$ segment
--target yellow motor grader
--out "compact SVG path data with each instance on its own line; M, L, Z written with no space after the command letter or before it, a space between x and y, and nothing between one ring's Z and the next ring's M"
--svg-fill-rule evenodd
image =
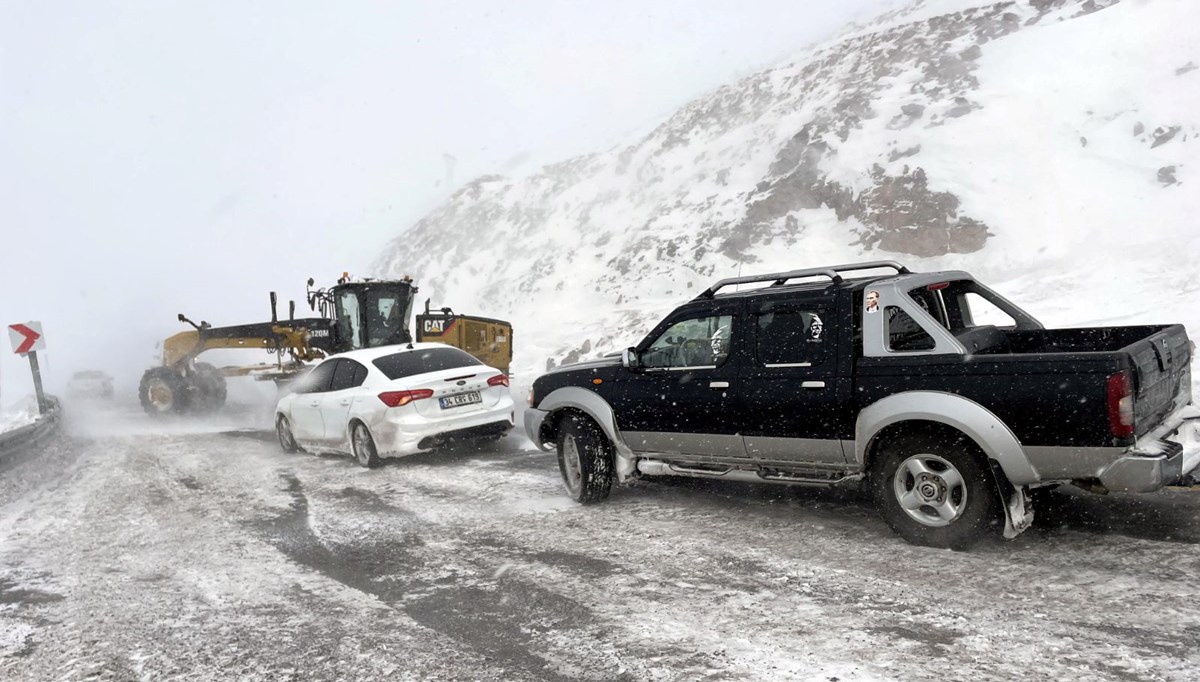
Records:
M288 319L278 320L276 293L270 292L271 321L215 328L204 320L197 324L182 314L177 318L194 329L171 336L162 342L162 364L145 371L139 386L139 400L150 415L201 413L218 410L226 400L226 377L248 376L285 385L307 370L314 361L345 351L432 340L461 348L484 363L508 372L512 357L512 325L499 320L454 314L448 307L432 312L426 299L424 314L418 315L415 340L409 325L417 289L410 278L398 280L353 280L346 274L332 288L312 290L314 279L308 279L307 303L320 316L296 319L294 301L289 302ZM208 350L252 349L274 353L276 362L219 368L196 359Z

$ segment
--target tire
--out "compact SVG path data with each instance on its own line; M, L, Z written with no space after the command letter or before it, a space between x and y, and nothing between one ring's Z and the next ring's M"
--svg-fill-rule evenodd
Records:
M282 450L286 453L295 453L301 450L292 432L289 420L283 414L277 416L276 425L277 436L279 440Z
M931 436L904 436L885 444L879 453L871 474L870 487L884 519L895 532L911 544L960 550L969 548L984 537L995 532L1002 523L1002 503L998 489L982 453L965 437L947 441Z
M598 426L588 418L574 414L569 414L564 417L559 430L557 449L560 472L569 497L584 505L601 502L609 496L613 480L614 462L613 447Z
M381 461L377 451L375 443L367 427L362 422L355 422L352 427L351 436L351 444L355 460L362 466L366 468L374 468L380 465Z
M205 412L214 412L223 407L227 397L227 387L225 378L216 367L208 363L194 363L191 380L197 391L196 407Z
M139 385L139 400L144 410L153 417L184 413L190 406L192 396L187 380L180 374L170 367L154 367L144 373Z

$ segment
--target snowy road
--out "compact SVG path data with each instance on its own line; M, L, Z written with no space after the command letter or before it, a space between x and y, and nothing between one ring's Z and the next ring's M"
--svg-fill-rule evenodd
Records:
M853 496L777 487L667 481L616 488L608 503L583 509L563 498L554 460L515 434L488 452L422 455L366 472L347 459L283 454L268 433L182 425L163 428L130 411L93 417L38 457L0 465L0 679L244 679L931 680L1052 679L1195 680L1200 666L1200 493L1173 491L1147 497L1064 497L1058 517L1010 543L992 542L966 554L912 547L895 538L864 501Z

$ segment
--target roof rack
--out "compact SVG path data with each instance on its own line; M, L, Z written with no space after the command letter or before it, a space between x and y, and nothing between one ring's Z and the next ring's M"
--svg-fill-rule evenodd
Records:
M789 280L798 278L824 276L829 278L836 284L841 283L843 279L840 273L881 268L891 268L896 270L898 274L910 274L910 270L896 261L888 260L853 264L846 264L778 273L722 279L700 294L696 299L711 299L718 290L727 286L741 284L768 282L772 282L771 286L782 286Z

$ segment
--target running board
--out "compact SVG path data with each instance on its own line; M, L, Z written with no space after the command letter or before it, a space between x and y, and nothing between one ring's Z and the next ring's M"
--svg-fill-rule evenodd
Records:
M775 483L816 486L830 486L862 479L862 474L849 474L843 471L832 471L809 470L801 472L772 469L744 470L724 465L689 465L673 464L657 460L639 459L637 463L638 471L648 476L670 475L758 483Z

